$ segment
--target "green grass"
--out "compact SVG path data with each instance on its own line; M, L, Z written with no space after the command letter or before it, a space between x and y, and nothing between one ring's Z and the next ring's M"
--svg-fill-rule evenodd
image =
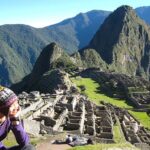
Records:
M88 96L90 100L94 102L99 105L101 101L103 101L107 103L110 103L119 107L124 108L132 108L132 106L128 105L125 100L120 100L112 98L100 93L99 94L97 89L101 86L98 83L93 80L89 78L82 78L76 77L78 78L72 78L72 81L79 87L83 85L86 87L86 91L85 89L84 94Z
M10 131L7 136L2 142L6 147L11 147L17 145L18 145L15 138L13 133ZM36 145L38 143L43 141L39 138L34 138L30 137L30 142L32 145Z
M143 125L143 126L148 128L149 130L150 128L150 118L147 114L146 112L140 112L132 111L128 111Z
M99 144L84 146L80 146L69 149L70 150L108 150L110 148L124 148L125 150L125 148L129 149L130 148L132 150L140 150L136 148L130 144L126 143L120 144L122 143L119 144Z
M122 131L121 127L119 123L119 121L117 118L117 123L113 126L113 130L114 138L115 143L126 143L125 136L124 138L123 132L120 131Z
M6 147L10 147L16 145L18 145L16 141L13 133L11 132L9 132L7 136L2 142Z
M85 78L77 77L76 78L72 78L72 80L79 88L82 85L84 85L86 90L84 92L89 98L92 101L99 105L101 100L102 101L109 103L110 103L119 107L124 108L133 108L133 107L127 104L125 100L120 100L112 98L98 92L97 89L101 86L98 83L93 80L89 78ZM141 112L129 111L143 126L149 128L150 130L150 118L145 112Z
M116 125L114 125L113 129L114 135L114 139L115 143L113 144L102 144L104 143L91 145L83 146L79 146L69 149L70 150L109 150L111 148L115 148L113 149L118 148L128 149L135 150L140 150L125 140L124 136L122 135L123 133L121 132L121 128L119 122L119 121L118 119Z

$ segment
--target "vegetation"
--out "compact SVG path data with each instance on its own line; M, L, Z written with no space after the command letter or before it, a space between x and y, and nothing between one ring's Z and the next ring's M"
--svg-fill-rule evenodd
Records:
M150 130L150 118L146 112L139 112L133 111L129 111L142 125Z
M82 61L83 66L86 68L100 67L104 69L106 69L106 64L102 59L97 51L93 49L84 49L84 50L80 52L81 57L78 58L76 57L77 60L76 61L79 66L81 64L78 62Z
M121 148L125 149L125 148L129 149L129 148L133 150L140 150L136 148L135 147L128 143L122 143L124 144L121 143L119 144L98 144L86 146L80 146L69 149L70 150L106 150L110 148L117 148L115 149L119 148L117 149Z
M72 80L78 87L85 86L85 91L81 91L83 95L84 94L87 95L91 101L92 101L99 105L101 101L102 102L103 101L107 103L110 103L119 107L128 109L132 109L133 107L131 105L127 104L125 100L120 100L112 98L98 92L97 93L97 89L100 89L100 85L96 82L93 80L89 78L85 78L77 77L76 78L72 78ZM150 118L147 113L143 112L137 112L132 110L132 111L130 110L129 112L145 127L149 129L150 129Z
M124 136L122 132L121 131L121 127L119 123L119 120L117 120L117 123L113 126L114 138L115 143L126 143L125 137Z
M119 106L117 107L128 108L132 108L132 106L128 105L125 100L115 99L107 96L98 92L98 89L100 89L100 85L96 82L93 80L89 78L85 78L75 77L77 78L72 78L72 80L78 87L85 86L85 90L83 91L81 91L81 93L87 95L91 101L92 101L99 105L101 101L102 102L103 101L107 103L112 103L114 105Z
M0 26L0 57L1 55L0 64L0 71L1 69L0 77L0 83L3 85L9 85L18 82L18 80L22 79L25 75L29 74L37 58L44 47L48 44L52 42L57 42L61 47L65 49L65 51L71 54L72 53L88 44L92 37L103 21L110 12L106 11L93 11L83 14L81 13L75 17L66 20L54 25L43 28L34 28L30 26L24 25L6 25ZM7 51L10 55L4 55ZM83 26L80 25L83 24ZM85 35L86 32L86 37Z
M7 136L7 138L6 138L2 141L4 145L8 147L12 146L17 145L17 143L15 139L14 134L11 132L9 132Z
M3 143L6 147L10 147L16 145L18 145L15 139L14 134L10 131L7 136L7 138L6 138L2 141ZM30 137L30 142L32 145L36 145L38 143L42 141L40 138Z
M67 72L72 72L72 71L77 69L77 66L73 64L69 56L70 55L67 55L64 51L62 55L62 56L57 59L53 64L52 62L52 67L53 69L57 68L61 68L65 70Z

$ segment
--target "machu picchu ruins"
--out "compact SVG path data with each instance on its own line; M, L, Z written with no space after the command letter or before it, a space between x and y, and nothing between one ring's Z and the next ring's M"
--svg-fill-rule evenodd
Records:
M24 1L17 3L17 0L12 2L7 0L1 3L2 11L0 31L0 86L2 86L0 104L0 150L10 150L12 145L14 150L18 145L20 150L28 145L38 150L80 150L80 145L82 150L150 150L150 16L150 7L147 1L135 2L129 1L116 3L112 1L109 6L106 1L72 2L74 1L40 1L28 2ZM72 13L75 16L71 17ZM58 21L62 18L61 22Z
M128 111L108 103L104 103L99 106L90 101L87 97L78 93L71 93L67 92L56 94L48 94L41 93L37 91L34 91L29 93L23 92L19 95L19 102L22 107L22 117L24 120L24 124L26 129L28 133L35 136L39 135L50 134L50 135L57 134L64 132L68 132L69 134L73 134L78 135L89 138L89 137L93 140L99 143L114 143L114 133L113 129L118 119L119 124L120 124L123 135L127 141L135 145L140 144L146 144L150 146L150 132L142 126L140 124Z
M30 135L35 137L47 135L58 135L62 133L67 133L73 135L77 135L89 139L97 143L105 143L109 144L116 143L115 135L115 131L116 125L118 126L123 140L128 142L137 147L145 147L141 150L146 150L150 148L150 130L146 128L130 113L130 109L122 108L117 106L112 103L106 103L104 99L97 104L93 102L89 97L80 93L85 90L85 86L80 86L81 90L81 92L77 87L71 80L72 75L60 69L55 69L56 77L55 82L60 75L61 82L56 83L56 85L52 88L48 88L50 83L45 81L42 85L42 91L35 90L31 90L27 92L24 91L18 94L20 104L22 108L22 112L21 117L24 121L24 125L27 131ZM134 105L134 109L143 109L143 111L148 112L149 108L150 86L149 82L139 77L134 77L121 74L107 72L103 72L98 68L91 68L89 69L83 69L79 71L74 71L73 76L82 78L87 77L92 79L102 86L97 90L109 96L117 99L122 98Z

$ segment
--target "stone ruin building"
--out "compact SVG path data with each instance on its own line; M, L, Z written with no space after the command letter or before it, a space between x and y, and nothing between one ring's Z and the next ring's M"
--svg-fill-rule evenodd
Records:
M149 132L142 126L140 124L133 116L126 111L124 111L118 108L116 108L116 113L118 117L125 136L126 140L133 144L136 143L146 143L150 145L150 132Z
M139 146L144 147L144 150L150 149L150 131L144 128L137 119L132 116L128 111L112 105L113 104L106 104L109 109L114 112L114 113L118 119L122 129L124 135L126 140L132 144L136 145L134 146Z
M96 140L97 141L105 141L110 143L114 142L113 139L113 120L111 114L111 112L104 106L97 106L88 100L87 99L86 97L79 94L71 95L73 96L67 95L60 95L40 94L36 91L35 91L28 94L24 92L19 95L19 102L22 107L22 118L24 118L24 124L26 128L26 129L29 133L37 136L39 134L55 134L63 132L63 131L68 132L71 134L84 135L82 136L90 137Z
M150 145L150 133L127 111L109 104L105 104L101 106L98 106L90 101L85 96L78 94L48 94L50 93L44 94L40 93L36 91L30 93L22 92L19 96L19 102L22 107L22 117L24 120L24 125L27 131L32 135L37 136L41 134L58 134L64 132L71 134L81 135L81 136L93 139L94 141L108 143L115 143L114 138L113 127L117 119L118 119L121 126L122 131L127 141L133 144L137 144L137 143Z

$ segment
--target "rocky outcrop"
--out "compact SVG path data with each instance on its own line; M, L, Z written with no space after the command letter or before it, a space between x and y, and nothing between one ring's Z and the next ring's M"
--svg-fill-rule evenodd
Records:
M46 92L50 92L50 93L54 92L54 90L59 88L64 89L71 87L70 81L66 72L64 71L70 71L76 67L72 62L69 56L69 55L66 54L63 49L59 47L56 43L52 43L48 45L48 46L44 48L36 62L31 74L24 78L24 80L12 86L12 89L17 92L19 93L20 92L23 90L27 91L38 90L45 93Z
M37 60L35 64L31 74L30 76L30 84L32 84L31 82L35 82L36 79L38 81L41 76L46 72L49 71L50 68L52 63L58 59L62 55L63 51L61 48L54 43L50 43L52 44L47 45L43 50Z
M74 63L78 65L78 67L85 68L93 68L93 67L97 68L101 68L102 70L106 70L106 64L102 59L99 54L95 49L85 49L87 50L80 51L76 53L71 56Z
M37 136L47 134L51 135L58 134L64 132L72 135L75 134L76 136L80 135L93 140L99 143L114 143L115 139L114 137L115 133L114 127L120 126L119 131L123 138L133 144L147 144L149 149L150 141L149 131L142 126L139 121L130 114L127 110L114 106L111 104L103 102L103 105L99 106L95 104L89 100L84 95L76 94L70 95L70 93L63 95L56 95L55 99L50 93L44 94L35 95L36 92L27 94L23 92L23 93L19 95L19 103L21 104L26 102L30 105L22 110L27 113L23 115L24 121L24 125L27 132L32 135ZM27 107L31 107L39 101L41 103L35 109L31 110ZM33 124L31 127L31 123ZM35 100L36 97L36 102Z

